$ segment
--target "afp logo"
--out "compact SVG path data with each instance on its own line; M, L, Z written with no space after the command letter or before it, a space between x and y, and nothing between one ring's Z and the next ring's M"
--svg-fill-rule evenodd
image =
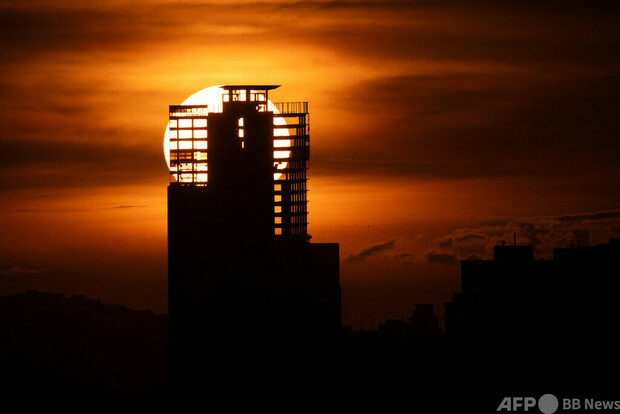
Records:
M529 412L529 410L537 406L538 409L544 414L552 414L557 411L559 404L558 398L551 394L545 394L537 400L533 397L505 397L499 405L496 411L501 412Z

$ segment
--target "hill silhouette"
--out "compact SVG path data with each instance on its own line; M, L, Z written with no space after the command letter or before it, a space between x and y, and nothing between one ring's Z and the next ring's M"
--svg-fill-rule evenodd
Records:
M0 297L0 379L3 393L21 406L51 406L55 403L62 404L65 410L73 406L84 409L84 404L89 404L91 408L111 408L115 405L127 408L134 404L153 404L163 398L167 375L168 331L168 315L156 315L151 311L138 311L115 305L107 305L84 296L71 296L33 291Z

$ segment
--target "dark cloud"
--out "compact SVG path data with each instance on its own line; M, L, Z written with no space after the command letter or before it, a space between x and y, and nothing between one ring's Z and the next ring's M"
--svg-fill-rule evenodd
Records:
M0 140L0 189L35 187L78 187L88 185L110 185L144 183L167 179L166 167L161 146L123 143L109 143L110 135L106 135L105 140L87 139L80 141L60 141ZM94 138L102 132L94 130L89 138ZM157 137L158 144L161 138Z
M566 247L570 245L582 245L607 243L609 239L620 236L620 210L611 210L567 215L514 219L499 221L474 228L466 228L456 230L450 234L437 238L434 243L443 253L457 255L462 258L467 257L491 258L493 246L499 245L503 243L512 244L516 238L517 244L528 244L533 246L537 254L549 256L555 247Z
M139 208L144 208L148 206L142 205L120 205L118 206L108 207L105 209L122 209Z
M8 276L25 277L42 274L47 272L52 269L46 268L32 268L26 267L19 265L17 265L0 271L0 276Z
M454 266L458 265L459 261L456 254L448 253L442 253L431 251L426 254L426 258L429 263L439 264L443 265Z
M472 240L484 240L484 236L477 234L466 234L468 235L461 236L457 238L457 241L460 242L466 242Z
M429 244L422 242L411 245L407 248L421 252L416 258L426 263L450 266L456 266L462 260L479 260L492 259L493 247L502 244L512 244L515 239L518 245L533 245L536 256L550 258L555 247L582 246L608 243L609 239L620 237L620 210L610 210L553 216L503 219L485 223L475 227L457 229L448 234L436 238ZM406 259L410 261L415 256L410 253L401 253L394 256L395 260L402 257L401 261Z
M403 77L377 80L358 85L345 106L356 112L367 114L368 123L363 131L351 130L351 137L338 153L319 149L313 165L329 174L347 174L353 172L369 175L406 175L431 178L543 177L557 180L595 178L617 182L618 154L620 150L619 132L616 115L620 108L620 76L575 75L571 81L536 77L521 73L491 74L455 74L431 77ZM363 98L372 95L372 101Z
M399 253L401 254L396 254L392 257L396 262L404 266L409 266L413 264L413 255L409 253Z
M452 237L448 236L437 240L437 245L442 248L450 248L455 244L466 243L471 242L482 241L486 240L486 237L480 234L468 233L469 234L460 235Z
M304 1L300 2L232 2L221 4L207 2L131 3L104 4L97 7L80 7L70 3L57 7L31 7L15 4L0 11L0 38L5 49L11 51L13 56L34 57L39 53L49 54L59 51L111 51L135 52L147 47L169 47L187 42L201 46L213 42L229 44L239 40L256 44L276 36L280 43L319 46L348 58L376 61L421 59L438 60L523 62L528 61L576 61L588 62L595 60L617 61L617 57L609 53L609 47L615 44L615 24L619 8L612 2L582 2L555 4L525 1L509 5L490 1L467 2L381 1Z
M82 7L72 4L58 7L17 7L0 9L0 35L1 49L11 61L38 59L59 53L74 52L81 53L90 52L103 53L118 52L127 53L140 51L149 46L164 42L172 42L187 34L180 24L179 13L183 8L177 8L177 13L171 13L170 6L147 4L128 4L104 5L97 7ZM165 30L166 36L161 35Z
M311 25L312 35L295 30L291 33L296 40L312 41L316 45L329 48L348 58L379 62L419 60L437 61L500 62L510 65L549 62L590 62L594 61L617 62L618 58L608 54L616 43L615 20L618 15L618 5L611 2L590 2L595 4L573 3L569 6L555 2L522 2L500 5L493 1L462 2L346 2L328 9L311 7L317 3L307 2L303 11L310 21L319 21L329 12L329 24Z
M12 212L23 213L53 213L70 212L74 213L79 212L93 212L101 210L118 210L138 208L143 208L148 207L145 205L121 205L117 206L96 208L83 208L79 207L65 208L54 208L24 209L8 210Z
M570 215L563 215L556 218L558 221L565 222L570 222L593 221L611 219L620 219L620 210L613 210L609 211L603 211L591 213L587 213Z
M363 260L369 257L376 255L381 252L387 251L393 249L396 241L396 239L389 240L391 241L378 244L362 249L359 253L350 255L345 259L345 263L351 263Z

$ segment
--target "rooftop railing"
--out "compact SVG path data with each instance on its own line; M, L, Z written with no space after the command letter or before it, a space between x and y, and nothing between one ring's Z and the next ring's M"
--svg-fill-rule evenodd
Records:
M270 111L282 114L291 114L304 113L308 113L308 102L277 102L269 106Z
M169 117L202 117L206 116L210 113L222 113L223 109L221 104L207 104L203 105L169 105ZM264 104L258 104L260 113L266 110L279 114L303 114L308 113L308 102L278 102L274 103L269 101L266 109Z

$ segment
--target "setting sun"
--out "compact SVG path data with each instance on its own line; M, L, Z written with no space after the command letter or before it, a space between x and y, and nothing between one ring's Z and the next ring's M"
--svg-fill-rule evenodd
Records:
M178 136L180 138L204 138L204 141L196 141L193 148L178 148L181 149L190 149L199 150L194 158L207 161L207 141L206 118L203 124L196 125L196 120L192 125L192 120L179 120L188 124L184 125L171 125L171 122L177 121L169 121L166 128L164 136L164 153L168 168L178 168L175 166L171 167L170 158L170 150L175 148L171 148L170 139L171 137L171 126L173 130L172 134L177 134L177 127L185 127L192 128L192 130L180 130L178 134L185 133L186 137ZM206 117L210 113L222 112L222 102L228 97L227 92L219 86L213 86L201 90L193 94L180 104L183 105L196 105L207 106L201 109ZM289 150L279 150L279 148L288 148L291 144L291 140L279 138L282 137L289 137L290 134L287 128L274 128L274 137L280 137L274 140L274 166L278 169L283 169L287 167L287 161L278 161L276 160L288 159L291 154ZM204 169L204 173L197 174L197 181L206 183L208 180L207 167L206 163L199 165L198 169ZM287 121L282 117L274 117L274 126L285 126ZM276 114L279 113L273 102L267 101L268 109ZM243 119L239 119L239 137L243 139ZM283 177L281 173L274 173L274 180L278 180ZM182 143L191 146L192 142ZM173 146L178 144L174 141ZM173 141L177 136L173 136Z

